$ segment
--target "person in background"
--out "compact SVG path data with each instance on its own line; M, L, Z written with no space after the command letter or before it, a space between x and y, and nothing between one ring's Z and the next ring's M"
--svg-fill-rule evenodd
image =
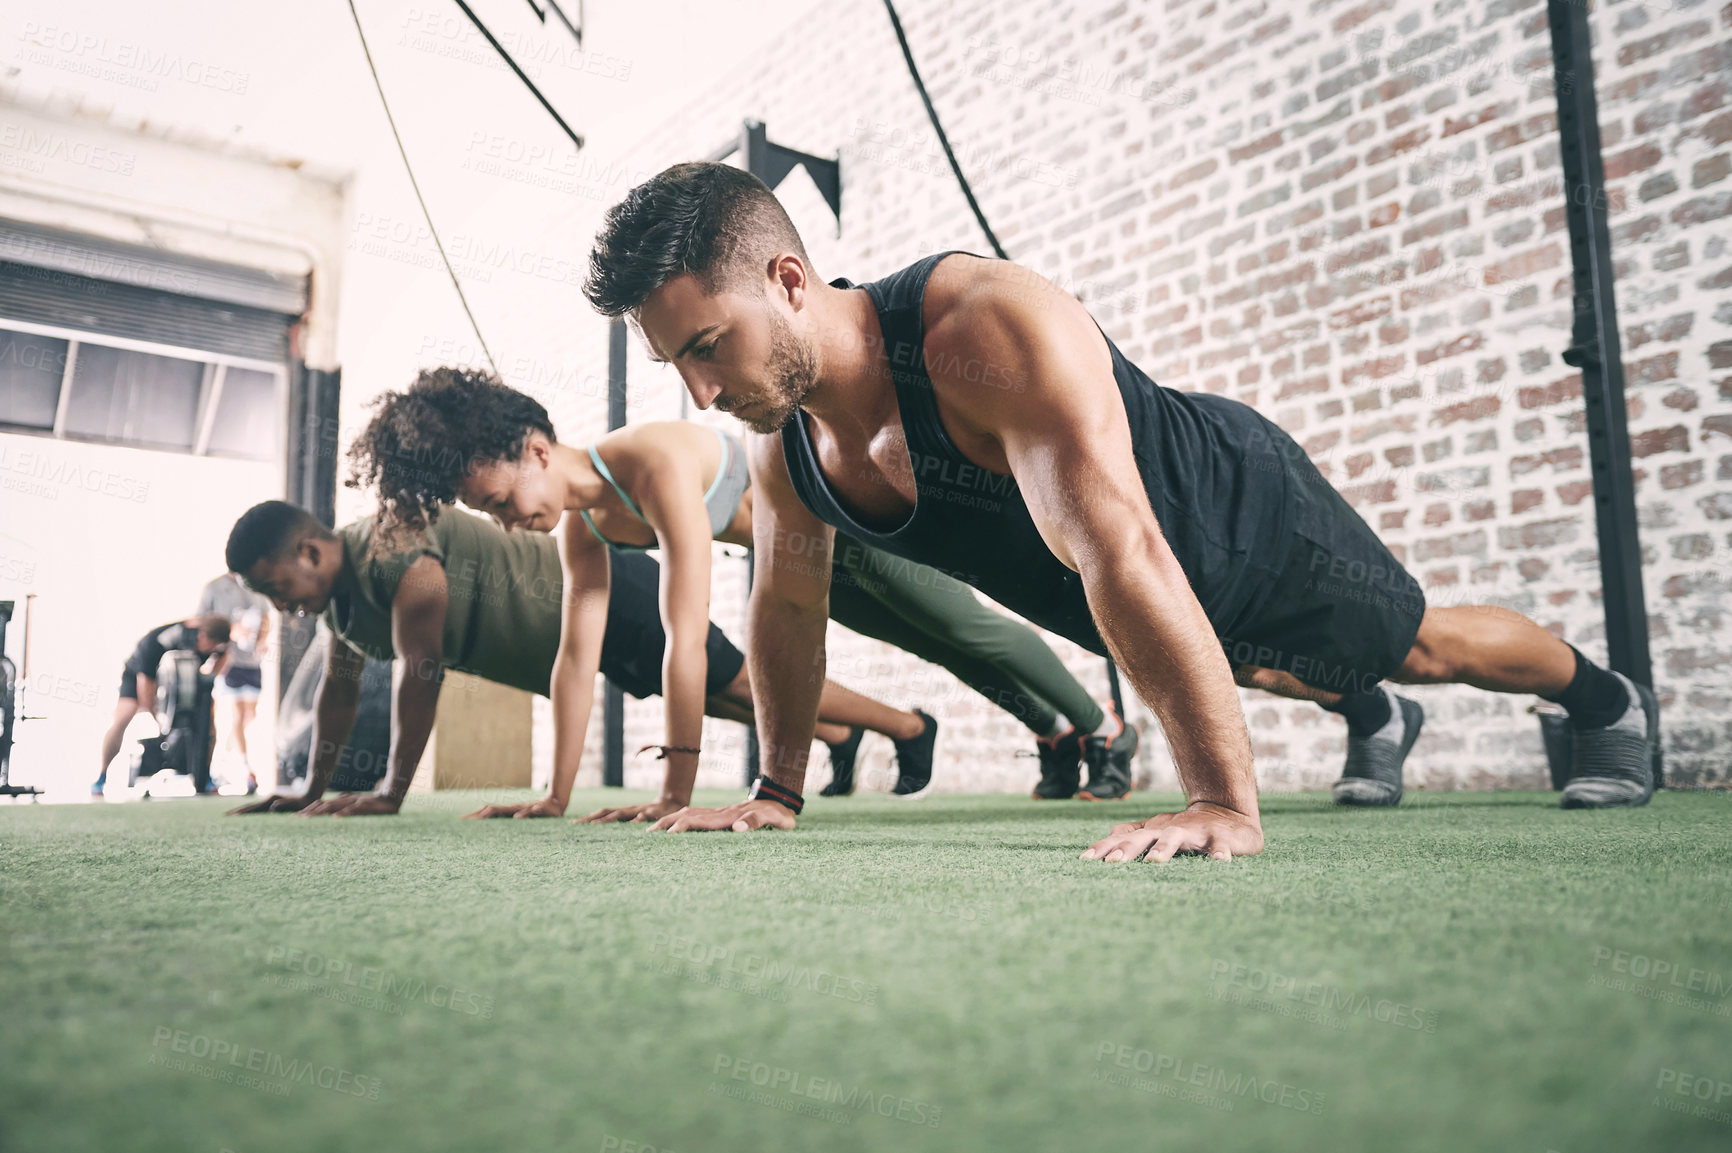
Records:
M248 756L247 734L256 717L262 685L261 656L268 650L271 626L270 601L246 588L237 574L226 572L205 584L196 610L200 616L215 614L226 618L231 624L231 644L218 666L213 693L215 700L231 703L229 735L247 769L247 794L257 792L257 781Z
M141 711L148 713L154 710L157 687L157 670L164 655L175 650L194 650L203 655L219 654L230 641L230 623L225 617L213 614L198 616L154 628L140 639L124 665L115 712L110 726L102 740L100 774L90 789L93 796L103 795L109 765L119 753L126 728L135 715Z

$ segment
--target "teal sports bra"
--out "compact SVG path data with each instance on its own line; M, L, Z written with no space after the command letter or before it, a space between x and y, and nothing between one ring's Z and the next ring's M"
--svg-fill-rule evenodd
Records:
M712 429L722 442L722 459L715 478L704 497L713 536L723 531L732 523L743 495L751 484L743 448L737 438L719 429ZM593 445L586 449L596 468L614 489L628 510L640 520L648 523L638 506L617 482ZM587 509L579 509L580 515L596 539L611 549L621 552L646 552L660 545L639 546L618 543L609 540L601 534Z

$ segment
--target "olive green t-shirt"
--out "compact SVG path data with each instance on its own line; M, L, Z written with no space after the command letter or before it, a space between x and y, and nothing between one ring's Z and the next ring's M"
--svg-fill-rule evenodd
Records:
M375 558L371 553L372 520L369 516L336 530L344 551L344 563L323 618L335 634L365 655L385 661L394 658L391 606L405 573L419 556L432 556L445 570L448 600L443 639L444 665L490 680L547 696L561 629L562 570L553 534L530 532L507 533L491 521L456 508L447 508L414 546L393 555Z

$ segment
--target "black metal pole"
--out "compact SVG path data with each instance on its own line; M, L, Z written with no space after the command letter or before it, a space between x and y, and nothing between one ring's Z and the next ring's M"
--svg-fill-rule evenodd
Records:
M623 731L624 711L623 690L610 679L604 681L604 786L623 787L624 736ZM608 365L608 426L610 431L624 426L626 422L627 396L627 330L624 321L616 318L610 323Z
M1566 209L1574 277L1574 308L1571 347L1562 355L1566 363L1581 369L1594 489L1608 651L1610 666L1640 684L1651 685L1652 676L1616 305L1613 266L1587 6L1578 0L1548 0Z
M338 427L341 386L340 369L314 370L298 359L292 364L289 376L289 416L291 424L287 431L285 489L286 500L311 512L325 527L334 527L339 447ZM316 635L316 617L284 614L276 641L279 697L287 688L305 652Z

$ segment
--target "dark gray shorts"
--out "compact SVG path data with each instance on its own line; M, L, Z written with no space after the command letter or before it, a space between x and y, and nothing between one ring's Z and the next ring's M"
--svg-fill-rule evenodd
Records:
M599 670L625 692L640 699L661 695L666 636L661 620L659 602L660 568L656 561L640 553L615 552L610 559L612 573L607 622ZM725 689L739 674L744 665L744 656L712 621L708 629L706 695L713 696Z
M1286 559L1265 600L1233 636L1220 638L1230 663L1275 669L1289 673L1307 685L1335 692L1368 691L1400 669L1412 647L1426 606L1422 589L1366 523L1301 452L1288 457L1289 495L1295 510L1293 530L1284 545Z

